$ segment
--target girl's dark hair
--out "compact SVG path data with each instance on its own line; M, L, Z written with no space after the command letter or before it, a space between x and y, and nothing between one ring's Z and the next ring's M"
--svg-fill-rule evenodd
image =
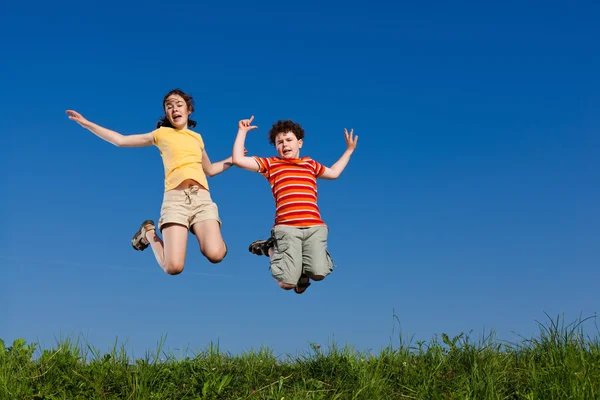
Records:
M275 145L275 139L278 134L284 132L293 132L297 139L300 140L304 138L304 130L301 125L290 120L279 120L273 125L269 132L269 140L270 144Z
M172 95L178 95L182 97L186 103L191 116L194 110L194 101L192 96L185 93L179 89L173 89L163 97L163 111L167 98ZM166 115L161 117L160 117L157 124L157 128L164 127L168 127L173 128L173 127ZM195 121L188 117L188 127L193 128L197 125L196 121Z

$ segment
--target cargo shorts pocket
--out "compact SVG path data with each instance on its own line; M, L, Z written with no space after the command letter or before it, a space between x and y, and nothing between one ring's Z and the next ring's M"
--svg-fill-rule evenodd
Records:
M272 229L271 235L274 240L274 253L285 253L289 249L290 245L290 235L283 231L278 229Z
M273 255L271 258L270 267L271 273L274 278L286 284L296 284L302 271L301 256L296 255L297 249L294 241L298 239L295 237L294 232L290 232L289 230L276 227L272 230L271 235L274 240Z
M289 250L290 246L289 240L286 240L286 233L280 230L273 229L271 232L271 236L274 240L273 253L270 263L270 268L272 273L274 277L281 277L284 273L284 269L285 261L284 257L285 253Z

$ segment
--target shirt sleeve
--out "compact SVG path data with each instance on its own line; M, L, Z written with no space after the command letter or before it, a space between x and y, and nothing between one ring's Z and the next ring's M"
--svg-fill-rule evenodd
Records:
M257 162L259 166L259 168L258 172L263 175L267 177L268 177L270 168L269 169L270 165L268 158L253 156L253 157Z
M152 134L155 146L156 145L158 145L160 138L160 136L162 132L162 127L157 129L153 131L152 130Z
M325 172L326 168L325 166L314 160L311 160L312 164L314 169L315 175L317 178L321 176Z
M200 144L201 150L204 151L206 150L206 147L201 134L194 132L194 133Z

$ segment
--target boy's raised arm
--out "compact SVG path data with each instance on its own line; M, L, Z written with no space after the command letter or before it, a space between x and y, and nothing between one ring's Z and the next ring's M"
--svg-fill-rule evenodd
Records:
M337 162L330 167L326 167L325 172L319 177L322 179L326 179L330 180L337 179L345 168L349 161L351 156L357 145L358 135L353 137L353 128L349 133L345 127L344 131L347 148L346 150Z
M238 133L233 148L232 158L233 164L241 168L256 172L260 169L258 163L254 158L245 156L245 139L248 131L258 127L250 125L254 118L252 115L250 119L240 120L238 124Z

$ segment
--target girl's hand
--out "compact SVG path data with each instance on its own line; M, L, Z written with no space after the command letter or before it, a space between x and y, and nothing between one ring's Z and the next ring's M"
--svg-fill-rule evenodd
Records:
M250 130L258 128L257 126L252 126L250 125L252 122L254 118L252 115L250 119L244 119L239 121L238 124L238 130L241 131L247 132Z
M81 125L82 127L87 128L88 125L89 127L89 121L82 116L82 115L77 112L73 110L68 110L65 112L69 115L69 119L73 120Z
M346 128L344 128L345 138L348 151L349 150L353 151L356 147L357 145L358 135L357 135L353 137L353 130L352 128L349 134Z

